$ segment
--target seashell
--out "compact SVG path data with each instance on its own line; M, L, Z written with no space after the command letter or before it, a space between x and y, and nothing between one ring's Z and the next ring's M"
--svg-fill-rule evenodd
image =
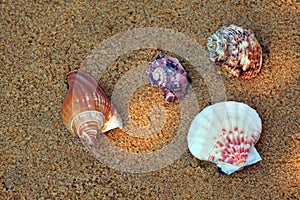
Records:
M177 99L183 98L187 92L188 86L191 82L191 80L183 67L177 59L169 56L158 56L155 61L149 63L149 68L147 72L150 83L154 86L159 87L163 90L164 94L164 99L171 102Z
M221 69L223 69L231 75L245 79L250 79L256 76L260 72L262 64L262 49L260 45L254 35L252 30L234 25L225 26L212 35L208 39L207 46L209 53L210 60L221 66Z
M114 128L122 127L122 123L121 118L108 98L104 93L96 81L92 77L85 73L78 71L73 71L68 74L68 78L69 90L64 100L62 108L62 119L64 124L68 130L78 136L83 142L88 144L92 144L96 138L97 134L106 132Z
M261 158L254 146L257 142L260 136L262 128L261 120L257 112L246 104L232 101L228 101L215 104L207 107L198 114L192 122L187 138L188 143L188 147L191 153L200 160L204 160L216 163L220 171L227 174L230 174L244 167L255 163L261 160Z

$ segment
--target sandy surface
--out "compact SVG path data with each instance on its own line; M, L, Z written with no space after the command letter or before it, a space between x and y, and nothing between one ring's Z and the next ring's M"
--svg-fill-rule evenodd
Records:
M199 3L192 1L183 2L159 1L131 3L115 1L107 1L103 3L76 3L60 1L48 1L43 3L10 2L1 0L0 11L0 80L1 108L0 127L1 161L0 178L0 199L241 199L300 199L300 132L299 128L300 66L300 39L299 35L300 19L300 3L296 1L238 1L203 1ZM214 164L198 160L192 156L185 145L183 152L173 151L178 157L172 157L175 161L163 168L147 173L133 173L121 171L117 168L111 168L101 161L101 156L98 161L83 145L79 139L67 131L61 120L61 111L63 99L67 92L66 76L69 71L82 68L83 61L101 42L119 33L136 28L151 27L170 28L191 38L204 47L207 37L224 25L230 24L242 25L252 29L263 48L263 67L261 73L250 81L221 77L226 90L226 99L244 102L257 110L263 121L263 131L256 148L264 160L229 176L218 174ZM159 118L159 110L165 110L165 122L163 128L154 137L137 139L118 129L107 134L116 145L128 153L138 153L159 151L173 140L179 127L181 114L179 101L169 104L163 101L161 90L145 85L136 89L129 101L129 112L135 127L144 127L150 124L147 112ZM113 61L99 80L104 91L111 97L115 86L128 71L151 61L161 52L177 56L175 52L164 52L164 47L157 45L162 49L138 49L119 56ZM207 83L192 64L178 56L180 60L185 66L193 81L192 85L195 97L187 99L199 106L198 112L210 104L211 100ZM127 93L127 86L120 91ZM169 158L163 157L163 161L167 162ZM188 134L184 131L183 138Z

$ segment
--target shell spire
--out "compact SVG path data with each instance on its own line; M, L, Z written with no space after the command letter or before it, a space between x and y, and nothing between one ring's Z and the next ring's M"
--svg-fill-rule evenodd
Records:
M85 143L92 144L96 138L97 134L106 132L114 128L122 127L122 123L121 119L119 115L112 104L109 99L102 90L96 81L89 75L85 73L78 71L73 71L68 74L68 78L69 90L64 100L62 108L62 119L64 124L69 131L79 136L81 140Z

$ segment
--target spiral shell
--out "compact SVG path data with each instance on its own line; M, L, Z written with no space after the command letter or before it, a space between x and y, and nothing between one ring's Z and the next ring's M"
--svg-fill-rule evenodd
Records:
M122 127L122 122L117 112L108 98L104 93L96 81L92 77L85 73L78 71L73 71L69 73L68 80L69 90L64 100L62 108L62 119L64 124L69 131L79 136L81 140L85 143L92 144L96 138L98 133L103 133L117 127Z
M154 86L159 87L163 90L164 94L164 99L170 102L184 97L187 91L189 84L191 80L183 67L179 62L178 59L168 56L158 56L155 61L151 62L149 68L147 72L150 83Z
M257 142L260 136L262 128L262 123L260 118L256 111L246 104L238 102L229 101L227 102L223 102L217 103L206 108L197 115L191 124L187 138L190 151L194 156L201 160L207 160L216 163L220 170L221 171L227 174L232 173L244 167L245 166L253 164L261 160L261 158L254 146Z
M224 26L214 34L208 38L207 46L209 53L210 60L221 66L221 69L223 69L231 75L245 79L250 79L256 76L260 72L262 64L262 49L260 45L254 35L252 30L234 25Z

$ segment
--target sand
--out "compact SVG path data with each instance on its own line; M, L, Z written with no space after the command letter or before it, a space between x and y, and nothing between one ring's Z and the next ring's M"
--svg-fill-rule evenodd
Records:
M31 2L1 0L0 5L0 50L1 54L0 67L1 116L0 121L1 166L0 173L0 199L300 199L300 131L299 127L300 67L300 5L299 1L176 1L149 1L128 2L124 1L88 2L80 3L60 1ZM256 109L262 119L263 129L261 137L256 147L263 160L256 164L230 175L224 175L217 173L215 164L198 160L191 155L183 139L166 157L158 157L157 166L165 162L167 165L154 171L155 165L149 164L149 172L143 173L147 168L136 169L136 173L130 172L130 167L117 163L112 167L105 163L115 159L114 154L95 157L81 142L78 137L68 132L61 120L62 102L68 90L66 78L68 72L76 69L85 71L96 77L97 72L84 68L83 63L86 59L100 43L134 28L144 28L148 27L167 28L190 38L205 49L206 38L224 25L230 24L241 25L252 29L263 49L263 65L260 75L249 81L219 76L226 90L224 94L220 91L212 97L209 91L210 85L193 64L176 52L168 51L162 38L156 37L157 48L138 49L123 53L126 46L107 46L107 52L121 52L109 65L98 80L105 93L110 97L114 97L114 88L128 72L153 61L158 54L168 54L177 57L191 75L193 91L186 101L198 109L180 111L181 102L167 103L162 100L162 91L147 84L137 88L126 102L130 102L127 109L119 112L130 112L132 124L138 130L143 129L153 122L151 127L155 134L148 138L136 138L119 129L107 133L108 138L127 155L160 152L178 136L179 140L186 137L188 126L194 115L207 106L217 101L230 100L243 102ZM121 87L117 94L127 94L132 81L127 80L127 86ZM188 47L177 45L183 41L179 40L173 44L172 49ZM158 124L164 120L163 127L157 130ZM131 163L133 168L140 163ZM183 128L179 135L180 123ZM126 163L126 159L118 161Z

